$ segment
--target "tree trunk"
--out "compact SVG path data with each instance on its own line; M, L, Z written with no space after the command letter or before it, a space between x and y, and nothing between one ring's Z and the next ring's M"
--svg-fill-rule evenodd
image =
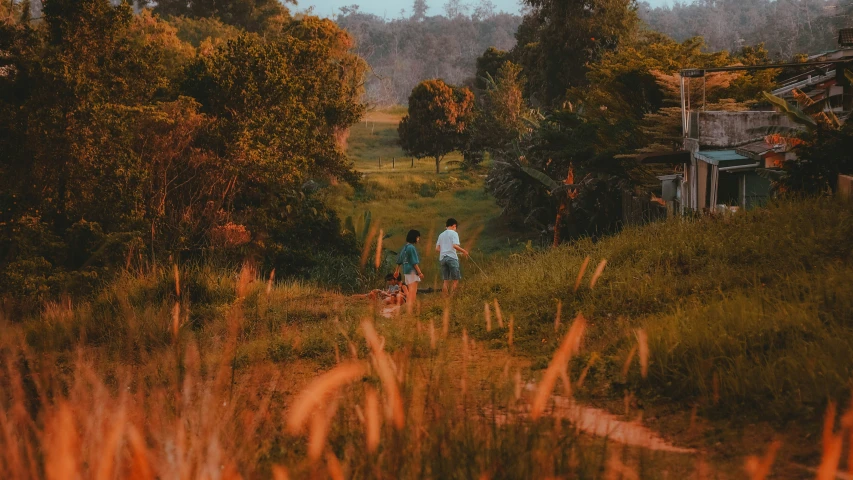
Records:
M440 169L441 157L435 157L436 163L436 174L438 174L440 173Z
M568 203L569 198L567 194L565 198L561 199L556 216L554 230L553 247L557 247L561 240L560 228L564 216L569 217L570 213Z

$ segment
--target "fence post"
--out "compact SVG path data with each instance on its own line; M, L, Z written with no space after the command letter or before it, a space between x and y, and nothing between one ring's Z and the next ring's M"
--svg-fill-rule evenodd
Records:
M414 157L412 157L411 160L411 168L414 168Z
M392 169L396 168L395 167L395 163L396 157L392 157Z

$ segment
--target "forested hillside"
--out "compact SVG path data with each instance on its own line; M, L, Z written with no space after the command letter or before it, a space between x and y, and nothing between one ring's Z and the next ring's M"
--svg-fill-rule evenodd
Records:
M366 80L367 101L381 105L404 104L415 85L423 79L441 78L450 83L459 84L472 81L476 59L490 46L508 51L515 43L515 33L522 20L519 16L496 11L487 1L477 6L454 5L448 4L444 15L427 17L425 0L417 0L413 6L412 15L388 20L362 12L356 6L342 9L335 21L355 38L356 52L370 64L371 71Z
M801 53L818 53L835 48L838 28L851 25L853 21L853 2L842 0L698 0L694 2L675 2L672 6L654 7L648 2L640 2L638 13L651 29L664 33L679 41L696 36L703 36L709 49L733 51L745 45L764 43L772 57L787 59Z

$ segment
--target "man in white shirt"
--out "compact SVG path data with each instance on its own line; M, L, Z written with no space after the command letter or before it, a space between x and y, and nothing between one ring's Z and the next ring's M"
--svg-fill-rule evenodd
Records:
M468 252L460 246L459 236L457 232L458 222L453 218L449 218L446 223L446 230L439 235L436 245L436 251L438 252L443 281L443 291L444 295L452 295L455 291L461 278L460 266L457 251L468 256Z

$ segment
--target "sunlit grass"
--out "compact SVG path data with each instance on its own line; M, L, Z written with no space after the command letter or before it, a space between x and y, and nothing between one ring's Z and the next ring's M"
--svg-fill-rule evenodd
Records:
M565 317L581 312L590 320L588 353L604 359L590 367L589 378L618 395L626 389L637 389L651 398L701 405L705 414L750 416L777 421L816 419L829 399L849 398L849 378L853 377L853 358L843 353L853 348L853 269L848 262L853 254L853 215L847 203L825 199L781 202L767 208L726 218L678 219L623 231L599 242L582 241L550 250L485 264L486 274L470 279L459 301L469 320L462 323L475 338L493 339L482 325L481 301L497 296L506 315L513 314L518 325L514 340L517 348L534 358L534 365L543 368L559 337L553 326L559 304ZM637 344L635 328L643 327L648 335L648 381L641 380L638 369L630 369L627 381L621 378L623 365ZM591 266L606 259L607 263L597 280ZM576 279L588 256L592 260L580 282ZM576 359L580 370L589 356Z
M502 218L493 197L485 191L483 184L485 170L463 171L458 167L462 157L457 153L449 154L442 164L440 174L436 175L434 160L408 158L398 145L397 124L404 114L397 111L370 112L366 119L352 127L347 144L347 153L354 162L356 170L363 174L363 188L357 190L343 184L330 188L327 198L343 218L350 216L357 220L366 211L370 211L374 222L379 221L388 237L386 244L390 250L397 251L403 246L406 232L413 228L422 233L421 255L431 249L447 218L454 217L460 222L460 234L463 240L477 231L482 231L475 255L506 253L523 249L526 242L537 236ZM425 271L428 280L434 277L436 265L428 265ZM396 157L396 163L392 169L392 159ZM426 238L431 232L433 238Z

